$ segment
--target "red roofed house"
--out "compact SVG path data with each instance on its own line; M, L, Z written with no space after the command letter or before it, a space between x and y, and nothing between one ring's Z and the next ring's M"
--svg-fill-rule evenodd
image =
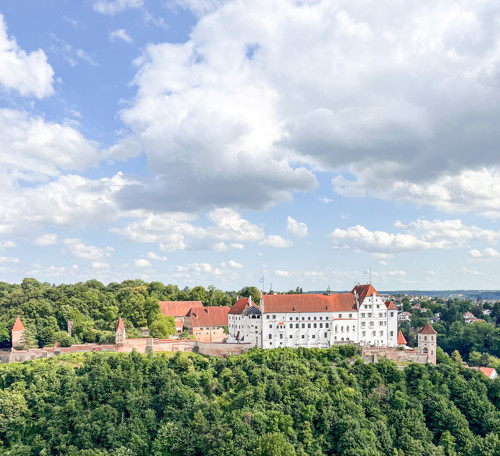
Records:
M170 316L174 317L176 324L177 332L181 332L185 323L188 314L190 310L194 307L202 307L203 305L201 301L161 301L159 302L161 313L166 316Z
M480 371L488 378L492 380L493 380L498 377L498 374L494 368L484 367L471 367L471 369L479 370Z
M384 301L371 284L369 285L357 285L350 293L334 294L311 294L263 295L260 302L260 331L255 338L255 327L259 315L248 302L238 302L231 310L232 314L242 318L231 317L228 341L248 341L252 344L254 339L258 348L294 347L327 348L337 343L356 343L378 347L395 347L397 343L397 308L393 303ZM253 326L250 319L254 319Z
M16 320L12 329L11 337L12 343L12 347L16 347L18 346L23 342L24 332L25 329L19 317L19 315L16 319Z
M115 343L118 344L123 344L126 337L125 327L122 319L119 317L116 325L115 334Z
M224 330L228 325L228 313L230 309L228 306L221 306L217 307L192 307L189 312L185 320L184 325L189 333L193 335L199 342L223 342L227 338Z
M427 354L430 362L435 365L436 363L437 333L428 321L425 326L418 331L418 347L417 352L423 354Z

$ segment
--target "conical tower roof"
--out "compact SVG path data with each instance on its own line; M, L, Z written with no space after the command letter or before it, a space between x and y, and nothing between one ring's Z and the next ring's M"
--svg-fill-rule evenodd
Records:
M12 329L12 331L24 331L25 328L24 327L21 321L19 316L18 316Z
M397 345L406 345L407 343L407 342L404 336L401 331L402 330L399 330L397 340Z
M123 321L121 318L122 317L119 317L117 323L115 331L119 329L119 330L124 331L125 331L125 329Z
M422 334L437 334L437 333L428 321L425 326L417 333Z

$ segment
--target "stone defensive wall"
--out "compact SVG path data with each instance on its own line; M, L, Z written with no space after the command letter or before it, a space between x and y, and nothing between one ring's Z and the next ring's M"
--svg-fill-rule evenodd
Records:
M47 358L65 354L96 351L99 352L115 352L128 353L135 351L139 353L160 352L189 352L212 356L225 357L232 355L241 354L253 347L249 344L207 343L192 340L142 338L140 339L125 339L124 344L91 344L73 345L69 347L47 347L24 350L0 350L0 363L21 362L36 359Z
M415 350L402 350L395 348L393 348L359 347L360 355L365 362L371 362L376 363L380 357L392 360L396 362L410 362L422 364L426 364L431 362L428 355L419 353Z

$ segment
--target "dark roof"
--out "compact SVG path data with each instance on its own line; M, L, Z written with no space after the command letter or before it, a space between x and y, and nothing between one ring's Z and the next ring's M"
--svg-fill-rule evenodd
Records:
M437 333L428 321L425 326L418 331L419 334L437 334Z
M354 295L350 293L334 294L329 295L323 294L297 294L275 295L263 295L262 297L264 304L264 313L279 313L302 312L321 312L344 311L356 311L356 305Z
M162 314L167 316L180 317L185 317L193 307L199 307L203 306L202 301L160 301L159 303Z
M228 326L228 313L230 309L228 306L221 306L219 307L194 307L189 311L188 316L191 320L191 324L193 327L216 326Z

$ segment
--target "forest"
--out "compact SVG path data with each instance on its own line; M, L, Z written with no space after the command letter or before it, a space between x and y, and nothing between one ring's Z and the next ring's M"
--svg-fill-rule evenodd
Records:
M453 455L484 456L500 455L500 378L492 381L477 371L466 369L450 360L434 366L412 364L400 371L392 361L382 360L377 364L366 364L356 356L356 346L346 345L325 350L313 349L252 350L242 355L222 359L192 354L157 354L153 355L102 353L84 353L0 366L0 455L46 455L99 456L111 455L196 456L290 456L294 455L383 456L449 456Z

